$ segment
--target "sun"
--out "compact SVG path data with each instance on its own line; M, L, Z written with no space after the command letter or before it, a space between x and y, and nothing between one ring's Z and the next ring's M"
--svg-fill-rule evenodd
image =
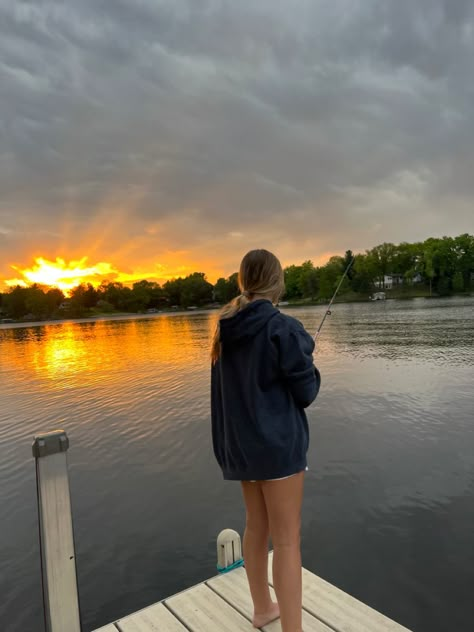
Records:
M114 263L103 261L92 264L87 256L70 261L58 256L54 260L43 256L34 257L32 265L9 265L17 273L15 278L0 279L1 283L10 288L18 286L26 288L34 284L45 287L58 288L64 293L66 297L70 297L73 289L81 284L87 283L97 287L103 282L112 282L130 286L136 282L147 280L162 284L170 280L190 274L195 268L195 264L182 258L182 253L177 253L173 256L168 256L166 261L147 261L144 265L132 266L122 270ZM219 274L212 275L217 279Z
M82 283L87 282L96 284L106 276L113 274L117 274L117 270L109 263L105 262L100 262L94 265L87 265L87 257L67 263L64 259L57 257L55 261L51 261L42 257L36 257L34 265L29 268L21 268L18 266L11 267L21 274L22 278L6 280L6 285L12 287L19 285L25 287L30 283L35 283L46 286L60 288L67 297L73 288Z

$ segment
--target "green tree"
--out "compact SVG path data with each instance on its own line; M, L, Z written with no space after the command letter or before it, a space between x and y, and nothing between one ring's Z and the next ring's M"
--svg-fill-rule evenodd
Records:
M114 309L113 305L107 301L103 299L99 299L97 303L97 308L102 312L107 313L111 313L115 310Z
M151 289L150 294L150 298L149 307L157 308L157 307L166 305L167 299L164 294L163 288L157 283L152 283L153 287Z
M351 282L355 274L354 271L354 264L351 265L351 261L352 262L354 258L354 254L351 250L347 250L344 256L343 264L344 270L348 269L347 276L348 280L349 278L349 283Z
M123 284L119 282L111 282L103 281L100 285L97 291L98 293L98 300L102 300L112 305L115 310L125 310L126 296L125 288Z
M187 307L195 305L203 305L212 302L213 298L213 286L206 279L205 273L195 272L183 279L181 297L181 304L183 307Z
M411 244L404 242L395 247L392 260L391 271L392 273L399 274L403 277L405 283L411 284L415 275L422 272L420 262L421 262L423 253L422 244L418 243Z
M315 299L318 293L319 287L319 273L310 260L306 260L300 267L299 282L299 287L301 295L306 298Z
M385 276L392 272L392 264L395 252L395 246L391 243L384 243L373 248L367 252L367 259L371 273L380 286L385 288Z
M89 308L95 307L99 298L99 294L98 292L91 283L88 283L86 287L85 296L84 295L85 303L85 307L91 309Z
M470 289L471 285L471 275L474 271L474 237L466 233L457 237L453 241L453 247L455 252L456 262L455 264L456 272L460 272L463 278L463 289Z
M461 270L457 270L459 271L456 271L453 277L452 284L452 288L454 291L461 292L464 290L464 279Z
M227 303L240 294L240 290L238 284L238 273L234 273L226 279L224 278L219 278L216 283L214 287L214 299L221 303Z
M133 290L129 287L125 287L121 290L120 297L120 305L119 309L128 312L135 312L139 311L140 307L136 300Z
M226 278L222 277L217 280L214 286L214 297L217 302L222 303L226 303L227 287L227 283Z
M227 280L228 284L228 288L227 301L229 301L236 297L240 294L240 290L238 282L238 272L235 272L229 276Z
M303 297L300 280L302 266L290 265L285 268L284 271L285 289L286 287L285 296L288 299L298 299Z
M22 287L18 286L14 288L9 292L2 295L2 306L0 310L4 314L13 318L19 319L29 315L39 320L53 316L64 299L63 293L58 288L52 288L48 289L37 284L27 287Z
M179 278L170 280L165 283L163 287L164 292L169 301L170 305L181 305L182 303L183 280L180 276Z
M423 253L422 266L423 271L423 275L428 279L429 283L430 297L432 294L432 287L433 281L435 274L433 262L433 252L429 246L425 246Z
M33 284L32 286L24 289L25 297L25 309L27 314L31 314L36 319L44 319L48 314L48 306L46 294L39 285Z
M437 293L441 296L445 296L450 294L451 288L450 282L449 278L445 276L441 276L438 280L436 290L437 288Z
M320 287L320 294L321 298L328 299L332 297L344 272L344 258L337 256L332 256L326 265L319 269ZM341 294L349 288L349 283L347 279L345 279L345 283L341 288Z
M133 287L131 293L129 308L133 308L134 311L142 311L150 307L156 307L160 302L162 294L159 284L155 282L150 282L146 280L142 280L133 284Z
M70 295L70 314L73 316L82 316L92 308L96 306L101 297L101 293L93 287L91 283L84 283L72 288Z
M448 236L441 239L435 238L430 238L424 242L424 260L426 276L430 282L430 294L433 287L439 295L448 295L452 288L452 280L456 270L457 256L455 250L454 240Z
M53 316L58 310L60 305L64 302L65 298L64 294L60 289L56 288L50 288L46 293L46 300L48 315Z
M373 277L371 273L367 259L365 255L360 254L356 256L352 269L352 278L349 283L354 291L359 293L368 294L372 292L374 287L373 282Z
M27 313L26 302L26 294L25 289L20 286L15 286L10 292L6 294L4 301L5 309L8 316L15 319L21 318L23 316Z
M69 312L71 316L76 317L80 317L84 315L87 311L86 302L87 298L86 298L88 289L86 284L80 284L73 288L70 293L70 305Z

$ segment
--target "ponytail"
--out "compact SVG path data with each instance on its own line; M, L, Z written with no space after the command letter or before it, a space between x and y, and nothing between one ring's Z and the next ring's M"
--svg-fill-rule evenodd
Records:
M250 301L250 292L245 291L224 306L220 312L213 337L211 347L211 356L212 364L215 364L218 360L221 353L220 330L220 320L226 318L230 318L246 307Z

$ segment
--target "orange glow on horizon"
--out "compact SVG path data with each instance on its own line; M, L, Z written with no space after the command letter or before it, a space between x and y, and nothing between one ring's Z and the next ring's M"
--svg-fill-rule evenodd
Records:
M122 283L129 286L138 281L147 280L162 284L169 280L186 276L194 272L204 272L209 282L215 283L219 277L227 277L238 270L238 261L233 270L227 269L229 262L223 266L210 257L205 257L199 262L194 261L191 252L180 250L172 251L166 250L160 254L160 262L149 259L131 267L126 265L121 270L121 266L105 261L90 264L88 256L67 261L58 255L55 260L42 256L35 257L30 265L13 265L9 266L18 273L15 278L0 278L0 290L18 286L27 287L33 284L61 289L66 296L70 296L72 289L82 283L89 283L96 287L103 281ZM316 266L325 264L334 253L326 251L312 261ZM284 267L295 263L293 258L285 257L281 259ZM115 260L123 261L122 257L114 257Z
M30 283L59 288L67 295L68 295L73 288L83 282L99 283L101 279L117 272L110 263L100 262L92 266L87 266L87 257L67 263L58 256L54 262L41 257L36 257L34 265L29 268L21 268L18 266L10 266L15 270L21 274L22 278L12 279L5 280L5 284L9 287L13 287L17 285L25 287Z
M10 266L20 275L16 278L6 279L2 282L8 289L16 286L25 287L34 284L61 289L66 296L70 295L72 289L82 283L89 283L96 287L103 281L118 282L128 285L141 280L147 280L162 283L175 278L184 277L195 271L204 271L205 266L188 265L177 253L173 254L167 253L170 260L168 265L157 263L150 265L145 268L122 272L114 265L108 262L99 262L93 265L88 263L88 257L66 262L61 256L52 261L44 257L35 257L33 266L25 267L14 265ZM211 282L215 282L220 274L213 268Z

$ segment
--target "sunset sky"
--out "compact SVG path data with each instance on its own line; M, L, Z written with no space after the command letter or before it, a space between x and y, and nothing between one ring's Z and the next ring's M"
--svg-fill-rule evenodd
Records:
M318 263L349 248L359 252L384 241L409 241L473 231L474 157L474 3L469 0L153 0L0 0L0 288L7 279L24 279L22 272L35 267L35 257L93 268L90 279L163 279L197 270L207 272L211 281L236 270L241 256L252 247L270 247L286 264L311 259Z

